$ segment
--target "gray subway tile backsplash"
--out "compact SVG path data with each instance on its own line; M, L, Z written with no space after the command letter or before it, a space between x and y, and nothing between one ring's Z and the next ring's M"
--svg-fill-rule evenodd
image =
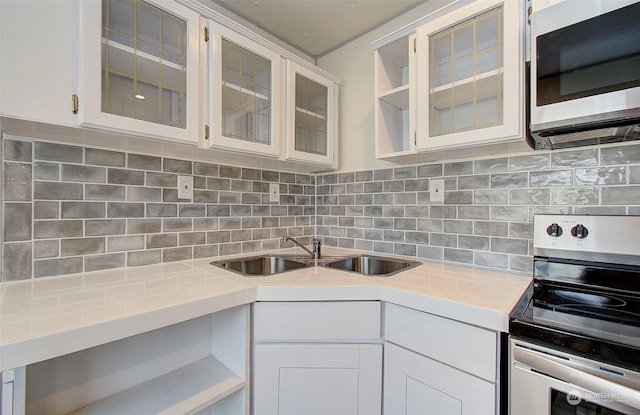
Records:
M104 167L98 167L78 165L71 165L63 164L60 169L61 179L62 181L81 182L102 183L106 183L107 171ZM41 175L39 179L44 179ZM56 167L57 171L57 165L51 165ZM51 176L50 180L55 178ZM109 171L111 176L111 168Z
M536 213L613 214L640 214L640 144L588 148L464 161L314 175L229 166L67 145L5 139L3 157L3 245L2 282L231 254L253 253L290 246L281 242L282 236L307 237L319 234L325 245L513 270L531 273L532 219ZM177 175L194 175L194 197L190 200L178 200ZM445 179L445 202L433 203L429 200L429 179ZM281 197L278 203L269 202L269 184L279 183Z
M120 268L124 267L126 263L126 253L118 253L116 254L110 254L89 256L85 257L85 263L84 268L86 272L103 270L107 269Z
M574 167L572 168L583 166L596 166L598 163L598 148L590 148L588 149L582 149L551 153L550 162L552 167Z
M125 167L126 163L126 153L108 150L97 149L89 148L85 148L85 163L88 165L107 166L116 167Z
M39 160L58 161L63 162L82 163L84 158L84 153L81 147L59 144L37 142L34 143L35 151L35 159Z
M4 163L3 200L6 201L32 201L32 189L33 185L32 180L32 169L30 164L8 162Z
M4 149L3 153L5 161L9 161L32 162L32 143L27 141L21 141L6 139L4 142Z
M127 167L130 169L134 169L152 171L162 171L162 158L160 157L136 154L128 154L127 161Z
M311 235L315 233L315 176L238 167L67 145L6 139L3 143L3 210L4 249L2 281L8 281L157 263L279 248L282 235ZM194 197L190 200L178 200L177 175L194 175ZM282 196L279 203L268 202L269 183L279 183Z
M32 205L29 203L12 203L8 202L4 204L3 224L4 242L31 241L32 237Z
M162 164L162 168L164 172L170 172L184 174L188 175L192 174L193 170L191 161L184 160L180 160L164 158Z

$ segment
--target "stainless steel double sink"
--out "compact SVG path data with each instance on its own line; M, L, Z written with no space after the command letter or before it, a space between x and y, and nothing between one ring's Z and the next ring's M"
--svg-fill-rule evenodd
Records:
M327 256L317 260L308 257L289 255L262 255L243 258L215 261L210 264L241 274L247 277L257 277L273 275L297 269L315 266L322 266L368 276L386 277L419 265L421 262L367 255L343 256Z

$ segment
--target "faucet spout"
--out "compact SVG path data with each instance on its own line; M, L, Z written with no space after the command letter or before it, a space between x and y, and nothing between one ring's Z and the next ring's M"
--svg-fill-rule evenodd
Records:
M321 248L321 242L318 238L313 238L312 243L313 241L313 252L295 239L284 235L283 240L284 242L291 241L304 250L310 255L312 259L320 259L321 253L320 246Z

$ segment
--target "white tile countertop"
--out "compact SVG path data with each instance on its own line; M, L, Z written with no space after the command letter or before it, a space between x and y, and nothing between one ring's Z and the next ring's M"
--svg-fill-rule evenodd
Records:
M258 301L315 301L378 300L393 303L497 331L508 331L509 314L530 283L532 278L527 275L425 260L421 265L388 277L370 277L324 267L310 267L266 277L246 277L208 264L213 260L225 259L218 257L41 279L0 285L0 371L33 363L131 336L229 308ZM353 251L325 249L325 254L344 255L358 253ZM277 253L301 252L287 249Z

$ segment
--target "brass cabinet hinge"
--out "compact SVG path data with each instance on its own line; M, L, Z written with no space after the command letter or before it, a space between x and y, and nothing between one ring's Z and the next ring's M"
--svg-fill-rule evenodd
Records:
M77 94L72 94L72 112L74 115L78 114L79 110L79 98Z
M204 27L204 41L207 42L209 41L209 29L208 27Z
M414 146L417 146L417 132L414 131Z
M532 5L529 5L527 9L527 21L529 25L531 25L531 21L532 11L533 13Z
M415 54L417 51L417 40L415 37L413 40L413 48Z
M204 130L204 138L208 140L210 136L210 129L209 125L205 125Z

